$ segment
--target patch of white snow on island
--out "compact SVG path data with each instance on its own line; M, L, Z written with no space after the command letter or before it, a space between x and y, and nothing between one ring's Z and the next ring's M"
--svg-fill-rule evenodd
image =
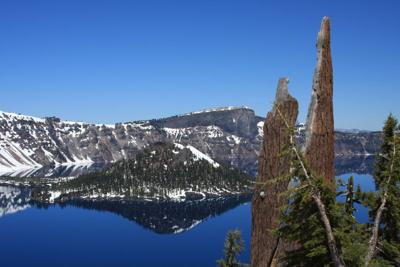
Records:
M183 145L178 143L174 143L175 147L176 147L180 149L184 149L186 147Z
M174 144L177 148L182 149L186 148L190 150L195 157L194 160L205 160L211 164L216 168L220 167L220 164L216 162L209 156L203 153L194 147L190 145L185 146L177 143L174 143Z
M61 194L61 192L59 191L52 191L48 192L50 193L49 201L50 203L54 203L54 200L58 198Z

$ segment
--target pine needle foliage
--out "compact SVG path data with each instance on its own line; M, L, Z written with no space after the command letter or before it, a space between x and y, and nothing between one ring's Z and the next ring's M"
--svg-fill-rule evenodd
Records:
M285 193L288 199L287 204L283 207L279 223L279 228L274 231L284 242L291 245L291 249L287 250L279 260L282 266L400 266L400 140L397 135L399 128L397 120L390 114L385 124L383 131L384 139L381 152L377 157L374 178L377 189L377 193L363 193L359 184L355 189L354 178L350 177L347 181L339 180L339 184L344 190L338 192L332 189L332 185L326 183L324 178L313 174L308 167L306 161L293 141L294 130L287 127L291 142L283 154L291 156L292 171L289 176L292 185ZM369 208L372 223L364 224L357 222L354 216L356 202ZM344 202L338 201L337 195L344 195ZM334 234L329 236L329 231Z
M244 242L242 238L240 230L236 229L235 230L229 231L226 238L224 246L224 258L217 261L218 266L221 267L244 267L248 265L241 263L238 259L238 255L243 251L244 247Z
M371 198L370 205L371 203L370 216L373 221L381 205L385 200L385 206L383 210L382 217L379 228L379 238L377 242L376 252L374 253L375 259L371 264L377 264L393 266L400 266L400 139L398 135L399 125L397 120L391 113L387 119L383 131L383 142L381 152L377 155L374 176L375 183L378 191Z

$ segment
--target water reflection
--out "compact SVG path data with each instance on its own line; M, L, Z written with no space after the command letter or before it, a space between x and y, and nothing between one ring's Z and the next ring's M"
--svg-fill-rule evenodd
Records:
M28 266L37 261L42 266L54 266L54 262L62 262L63 266L187 266L189 262L192 267L215 266L215 260L222 257L222 248L226 232L231 229L238 228L242 230L246 246L241 261L250 262L249 250L251 227L251 205L239 205L250 200L248 196L214 199L199 201L175 202L77 201L62 205L44 206L38 203L33 203L29 198L30 190L22 187L0 186L0 235L2 239L0 246L2 253L1 266ZM356 158L336 158L336 174L346 179L351 175L354 176L355 185L360 184L365 191L374 191L374 185L371 175L365 174L372 172L373 158L358 157ZM30 173L36 177L72 176L82 171L94 170L89 166L58 166L57 170L49 169ZM356 205L356 219L365 224L369 220L367 208ZM187 231L197 225L193 230Z
M107 211L119 215L144 227L154 232L162 234L178 233L190 229L201 222L211 217L217 216L246 202L250 201L250 195L232 197L212 199L197 201L174 202L168 201L157 202L141 201L118 201L114 200L80 201L76 200L62 205L67 205L85 209L103 211ZM373 186L368 184L372 181L370 175L360 175L371 173L374 165L374 157L360 157L344 158L338 157L335 162L336 172L337 175L347 179L350 174L356 177L356 182L362 185L363 190L369 191L374 190ZM30 201L30 189L20 187L0 186L0 217L20 211L28 208L32 205L41 208L47 208L48 206ZM38 170L24 173L15 173L12 175L20 175L24 174L30 177L56 177L75 176L84 173L98 170L104 167L104 164L93 164L89 165L82 165L58 166L54 168L42 168Z
M55 204L62 206L72 206L80 208L101 211L107 211L119 215L152 231L161 234L179 233L190 229L205 220L212 217L218 216L227 211L234 208L243 203L250 201L250 195L241 195L229 197L192 201L175 202L171 201L160 201L156 202L148 201L133 201L99 200L94 201L82 200L77 200L69 202L65 204ZM27 209L31 206L38 208L47 208L51 205L36 202L30 200L30 190L22 187L0 186L0 217Z
M0 218L8 214L12 214L30 207L29 203L30 201L30 190L26 188L15 187L5 186L0 186Z
M161 201L156 202L150 201L111 201L107 200L97 201L76 201L70 202L65 205L88 209L102 211L107 211L121 216L142 226L147 229L160 234L166 234L179 233L190 229L207 219L218 216L225 212L234 208L243 203L250 201L251 195L242 195L236 196L212 199L192 201L175 202L171 201Z

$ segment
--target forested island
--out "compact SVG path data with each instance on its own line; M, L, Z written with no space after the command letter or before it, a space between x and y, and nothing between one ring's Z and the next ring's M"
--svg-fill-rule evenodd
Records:
M218 163L192 146L186 146L175 143L163 143L159 142L151 145L140 151L134 157L120 160L107 167L102 171L85 174L70 180L34 190L32 194L33 199L46 202L63 202L73 199L136 199L159 200L173 200L177 201L193 199L199 199L241 194L250 192L252 183L251 176L233 167Z

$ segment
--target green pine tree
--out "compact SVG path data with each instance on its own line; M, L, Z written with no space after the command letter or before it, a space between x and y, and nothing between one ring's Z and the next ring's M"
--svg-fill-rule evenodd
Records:
M376 233L377 237L375 250L371 256L376 258L371 261L371 264L381 266L385 265L390 266L400 266L400 139L397 133L399 126L398 121L390 114L385 123L383 130L383 142L380 153L377 155L374 173L374 178L377 189L377 193L371 202L370 213L377 230ZM380 222L377 220L381 212Z
M353 176L350 176L348 180L347 186L346 199L346 212L351 215L353 215L354 209L354 180Z
M218 266L221 267L241 267L246 266L238 261L237 256L242 252L244 248L244 244L243 239L242 239L240 230L235 230L229 231L226 238L224 246L224 259L221 259L217 261Z

